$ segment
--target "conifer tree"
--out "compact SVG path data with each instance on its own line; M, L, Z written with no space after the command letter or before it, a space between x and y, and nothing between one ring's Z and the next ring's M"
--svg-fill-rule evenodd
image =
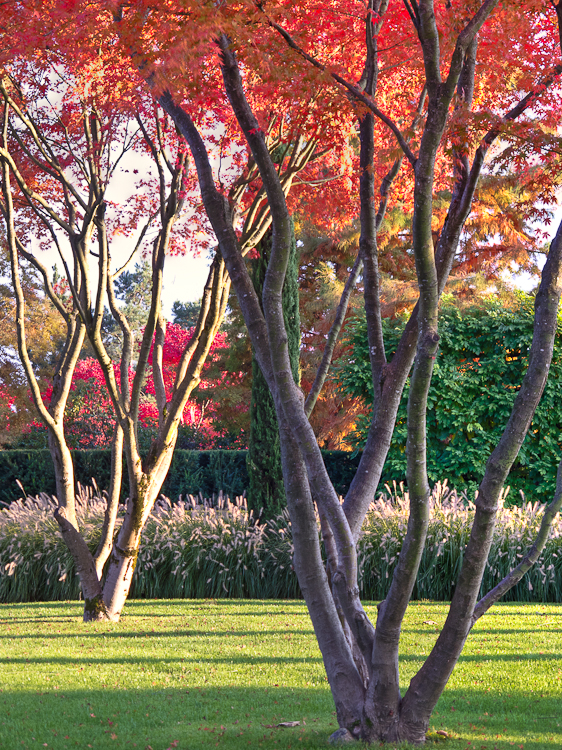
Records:
M254 355L252 359L251 422L250 438L247 463L249 479L248 498L249 506L257 511L263 508L266 517L274 515L286 506L282 475L278 425L272 396ZM300 379L299 370L300 330L298 276L299 266L299 254L297 250L293 225L290 257L282 295L284 319L288 337L289 354L293 376L297 385ZM259 244L259 257L255 260L252 278L257 294L261 299L271 244L271 229Z

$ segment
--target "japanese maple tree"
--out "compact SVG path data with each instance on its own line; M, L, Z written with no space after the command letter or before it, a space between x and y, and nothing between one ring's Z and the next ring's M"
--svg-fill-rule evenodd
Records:
M30 5L23 36L20 16L7 13L0 91L4 108L0 155L3 171L1 209L5 219L17 305L18 348L36 407L47 429L57 477L58 522L78 568L86 603L85 619L118 619L128 595L142 531L168 471L186 403L201 379L201 372L225 312L231 282L222 256L214 251L205 232L209 222L200 200L195 170L190 167L186 145L167 116L151 99L128 51L118 57L113 16L92 5L81 15L72 8L52 6L35 13ZM112 478L104 536L98 553L93 558L77 528L72 461L64 431L64 416L76 364L85 336L102 370L115 420L112 448ZM203 110L198 120L217 159L216 176L228 192L243 255L250 251L271 224L271 213L258 169L242 138L230 136L236 121ZM195 329L184 340L174 373L164 360L167 332L160 305L166 254L185 252L187 248L209 250L213 256ZM23 313L26 304L18 284L22 256L42 274L48 296L67 325L67 344L53 378L53 386L45 399L30 364ZM318 150L319 125L307 115L303 121L291 120L281 107L267 114L267 146L277 164L283 193L287 196L303 175L314 178L318 160L327 154ZM148 250L152 276L150 311L137 349L134 331L116 298L115 282L128 265L115 263L114 247L117 236L134 237L130 260L141 246ZM65 270L68 295L64 297L50 283L38 253L31 246L56 247ZM137 432L148 403L142 398L145 379L150 370L154 400L155 436L147 453L142 453ZM120 165L134 154L149 175L139 173L131 195L118 203L113 185ZM121 332L122 346L118 362L112 359L103 337L105 299ZM130 493L125 518L112 544L120 488L122 449L126 456ZM38 45L31 56L26 53L32 38ZM340 174L321 177L329 182L344 178ZM51 36L49 45L43 45L46 29Z
M292 526L295 568L320 646L341 729L334 739L423 743L432 712L475 621L536 562L562 498L561 478L534 545L504 582L478 600L501 490L527 431L548 375L562 282L562 227L551 244L536 297L534 333L528 368L505 429L485 468L476 502L475 519L447 620L431 652L402 697L398 669L400 627L412 592L427 533L429 493L426 462L426 416L428 391L439 340L439 300L460 246L468 257L479 251L461 243L483 171L497 176L532 175L537 200L552 204L560 177L559 136L561 105L560 23L562 4L523 0L515 10L494 0L436 4L433 0L346 2L289 1L204 3L58 3L53 0L27 19L26 33L49 39L79 71L110 54L112 63L107 72L122 100L140 96L135 80L153 95L187 143L196 170L198 217L211 228L239 301L256 356L274 399L279 428L284 482ZM305 399L292 377L281 299L290 246L292 205L299 205L336 226L354 212L360 223L359 253L341 298L317 375ZM362 273L374 401L371 426L356 476L342 505L328 477L309 418L324 382L353 281ZM410 499L408 530L387 598L379 605L376 625L371 623L358 597L356 541L381 475L403 389L410 371L407 436L407 477ZM377 238L385 214L396 198L408 207L410 240L405 257L411 258L419 296L391 362L386 360L381 315L381 271ZM268 223L272 223L272 247L260 304L244 258ZM121 575L130 569L135 544L122 557ZM327 567L321 556L315 509L320 517ZM221 148L239 168L228 176ZM130 513L142 516L147 506L137 500ZM162 423L168 426L163 395L159 412ZM437 197L448 193L449 201L437 211Z
M427 532L429 491L427 478L425 422L428 390L438 343L438 304L462 237L487 156L508 150L507 163L527 173L539 164L542 197L552 201L559 174L560 60L558 21L562 18L562 6L525 1L516 13L492 0L460 6L413 0L402 3L380 2L318 5L314 2L205 5L188 3L157 9L141 3L114 8L117 33L153 92L189 144L197 170L202 199L233 282L259 364L273 394L279 426L285 486L295 545L294 563L323 657L341 728L334 738L423 742L430 717L474 623L536 560L562 499L560 481L537 540L515 571L478 602L481 580L490 547L500 492L530 424L548 373L561 289L562 227L551 244L536 299L534 335L528 368L503 435L488 462L479 489L474 523L447 620L432 651L402 697L399 686L398 663L400 627L413 588ZM358 471L342 506L330 482L308 418L319 390L315 382L306 401L291 376L281 297L290 244L289 208L264 134L263 101L276 102L290 97L297 114L305 100L323 103L316 117L350 128L344 113L355 119L358 148L360 249L374 398L372 422ZM412 367L408 407L407 472L411 508L408 531L386 600L379 605L376 626L371 623L358 598L356 540L382 471L402 390ZM243 260L227 194L215 178L198 121L199 108L222 113L229 105L259 170L273 220L272 250L260 305ZM382 328L377 234L400 169L407 171L399 197L411 205L410 248L420 296L392 360L386 361ZM434 215L434 197L447 189L451 198L441 223ZM325 569L318 540L314 507L319 512L328 563ZM197 46L197 55L187 61L186 39ZM318 385L327 369L322 362Z

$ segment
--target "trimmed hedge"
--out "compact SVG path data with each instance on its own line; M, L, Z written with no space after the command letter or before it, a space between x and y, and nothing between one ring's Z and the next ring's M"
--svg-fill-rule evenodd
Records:
M221 491L232 497L241 496L249 485L246 464L246 451L217 450L195 451L176 449L170 470L162 489L162 494L173 498L190 494L211 497ZM0 450L0 503L9 504L23 495L16 482L21 482L27 495L34 496L43 493L51 495L56 494L56 488L53 464L48 450ZM76 481L86 486L90 485L93 477L100 490L107 489L109 485L111 458L110 449L72 451L75 465ZM360 456L341 451L322 451L327 470L338 493L344 495L350 484L359 462ZM128 479L126 469L123 475L123 498L128 495Z

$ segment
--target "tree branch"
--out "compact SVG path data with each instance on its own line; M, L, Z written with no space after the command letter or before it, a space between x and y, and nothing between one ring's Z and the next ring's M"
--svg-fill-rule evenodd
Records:
M516 585L538 560L546 544L552 525L562 506L562 460L558 467L555 493L552 501L545 509L538 534L534 542L520 562L504 579L483 597L475 607L471 623L471 627L498 601L512 588Z
M314 408L328 374L333 354L346 314L350 297L362 268L362 260L358 255L353 267L348 277L337 308L335 317L330 329L320 364L317 371L314 381L306 398L304 406L305 415L309 418Z
M328 71L326 66L304 51L280 25L268 18L267 17L268 24L278 32L285 40L290 48L294 50L312 65L322 71L328 72L332 79L349 92L355 100L363 104L391 130L409 162L415 167L417 161L408 144L405 138L394 121L382 112L372 100L369 96L364 93L362 89L344 79L343 77L336 73Z

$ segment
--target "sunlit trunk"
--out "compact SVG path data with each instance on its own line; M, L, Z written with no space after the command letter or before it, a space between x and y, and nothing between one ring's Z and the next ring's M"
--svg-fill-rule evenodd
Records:
M124 519L111 551L103 588L103 601L109 620L118 621L129 594L135 569L143 531L150 514L158 497L172 460L175 443L175 438L161 454L159 460L145 473L129 472L130 494Z

